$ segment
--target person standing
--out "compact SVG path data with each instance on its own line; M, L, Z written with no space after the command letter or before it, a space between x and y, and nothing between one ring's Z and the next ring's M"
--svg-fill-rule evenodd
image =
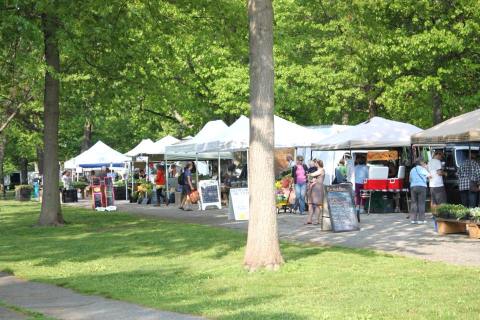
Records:
M288 169L293 169L293 166L294 168L296 164L294 160L293 159L292 155L288 154L286 156L286 160L288 164Z
M335 170L335 175L334 184L338 184L347 182L347 168L345 165L345 160L343 159L341 159L338 164L337 168Z
M325 171L323 167L323 160L315 160L315 165L316 171L308 174L308 176L312 178L308 191L308 203L309 207L308 216L306 224L312 224L313 215L316 214L317 218L316 224L320 223L320 217L323 212L324 196L324 185Z
M473 207L477 206L478 200L478 186L480 182L480 164L476 161L477 155L473 153L470 154L470 159L467 159L463 162L458 170L459 183L459 187L461 199L462 204L466 207Z
M428 170L431 176L429 183L431 198L431 206L432 212L436 212L436 208L440 205L446 203L446 192L443 180L443 176L446 175L442 169L442 165L441 161L443 157L442 152L436 151L433 157L428 164Z
M364 212L365 198L361 197L361 192L364 188L365 179L369 178L368 177L368 167L366 164L366 157L360 154L357 158L357 163L354 168L355 190L355 202L357 214L357 218L360 222L360 214Z
M192 176L192 169L193 165L192 162L188 162L184 169L183 173L182 200L181 204L180 209L187 211L192 211L191 205L192 205L189 195L193 191Z
M426 224L425 215L425 205L427 189L427 181L431 176L427 169L427 165L421 157L415 161L415 167L411 169L410 174L411 207L411 224Z
M166 205L168 205L168 200L163 194L163 190L165 187L165 183L166 181L165 177L165 173L161 164L157 164L157 168L155 180L156 190L157 202L156 206L160 206L162 201L163 200L164 200Z
M307 185L307 177L308 167L303 163L304 159L302 156L298 156L296 165L292 169L292 175L295 188L295 192L296 198L298 202L299 212L300 214L304 214L305 208L305 200Z

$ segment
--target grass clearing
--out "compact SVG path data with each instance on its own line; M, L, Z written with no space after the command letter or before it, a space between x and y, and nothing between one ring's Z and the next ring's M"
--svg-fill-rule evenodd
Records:
M246 235L235 231L204 226L135 217L119 213L99 213L82 209L64 208L65 219L71 224L55 228L32 227L38 218L39 204L0 201L0 270L5 269L22 278L56 284L90 294L97 294L165 310L202 315L220 319L477 319L480 315L480 305L477 298L480 285L480 268L461 267L378 253L373 251L332 247L314 247L282 243L282 252L287 263L279 272L260 272L249 274L242 269L242 262Z

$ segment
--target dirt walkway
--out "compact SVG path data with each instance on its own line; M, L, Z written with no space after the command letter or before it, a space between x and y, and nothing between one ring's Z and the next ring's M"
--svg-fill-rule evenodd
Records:
M425 259L461 265L480 266L480 241L470 239L465 235L456 235L440 236L434 230L433 220L429 217L427 225L411 225L403 213L395 214L374 214L362 216L361 230L356 232L334 233L320 230L318 226L304 225L305 217L291 214L280 214L278 218L280 238L285 240L326 245L335 245L356 248L366 248ZM226 213L226 209L218 210L196 211L186 212L173 207L155 207L148 205L141 205L119 202L117 206L119 211L126 212L137 215L148 216L165 219L223 227L245 231L248 226L247 222L228 221Z

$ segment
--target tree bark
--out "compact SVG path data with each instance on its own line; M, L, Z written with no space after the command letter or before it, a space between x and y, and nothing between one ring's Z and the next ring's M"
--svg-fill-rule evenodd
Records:
M27 159L23 157L19 159L20 173L20 183L23 184L28 184L28 159Z
M433 115L433 125L439 124L443 121L442 104L441 96L437 90L433 89L432 92Z
M84 126L83 136L81 149L81 153L82 153L87 150L92 146L92 123L87 119Z
M36 149L37 161L38 165L38 169L39 175L43 175L43 170L44 158L44 154L43 150L41 146L37 146Z
M41 211L39 219L39 225L60 225L64 223L63 217L61 211L59 192L59 176L58 145L59 107L60 85L58 75L60 71L60 61L58 45L56 36L57 26L57 17L47 11L42 16L42 29L44 37L45 53L45 57L47 68L45 75L44 102L44 137L43 192L43 198ZM55 74L50 73L52 69Z
M5 153L6 141L6 137L4 133L0 133L0 194L3 194L4 190L4 163Z
M369 119L370 119L376 116L378 111L377 105L374 99L369 99L368 104L369 115Z
M250 47L250 103L251 107L250 128L249 165L248 171L250 204L249 202L250 217L248 229L248 236L244 264L251 271L264 267L268 269L276 270L284 262L280 252L278 235L275 203L274 176L274 73L273 50L273 9L271 0L249 0L248 4Z

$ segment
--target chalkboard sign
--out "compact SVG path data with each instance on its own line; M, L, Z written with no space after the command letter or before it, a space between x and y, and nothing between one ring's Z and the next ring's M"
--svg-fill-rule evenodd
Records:
M107 207L115 205L114 204L114 193L113 182L111 177L106 177L104 180L105 185L105 189L106 205Z
M229 214L228 212L229 219L242 220L249 220L249 193L248 188L230 188L229 207Z
M337 185L325 186L327 202L331 221L332 229L334 232L355 231L360 229L357 218L353 199L352 184L339 184Z
M92 186L92 190L93 208L95 209L100 207L104 207L102 189L100 185L94 185Z
M201 204L201 209L204 210L209 206L215 206L219 209L221 209L220 192L218 182L217 180L203 180L199 182L199 189Z

